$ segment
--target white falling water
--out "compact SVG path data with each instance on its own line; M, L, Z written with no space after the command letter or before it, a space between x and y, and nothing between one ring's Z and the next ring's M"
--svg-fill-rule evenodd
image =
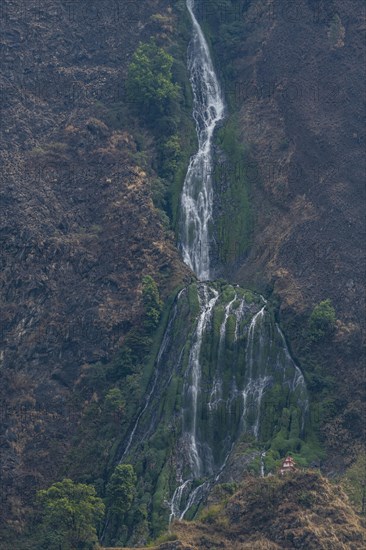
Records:
M204 497L205 493L210 488L210 482L206 481L199 485L192 491L191 486L194 480L190 478L177 487L169 504L170 506L170 511L169 524L175 518L182 520L190 508ZM182 511L182 502L185 498L185 505Z
M198 140L198 152L191 158L184 183L181 200L181 220L180 243L184 262L194 271L200 280L210 280L210 225L212 218L213 203L212 172L213 165L212 154L212 140L215 128L224 115L224 103L219 83L215 72L207 43L200 26L193 11L194 7L194 0L187 0L187 7L191 17L193 26L193 33L188 63L193 94L193 116L195 120Z
M225 340L227 322L232 309L233 304L234 304L237 299L237 294L235 294L234 298L226 305L225 310L224 316L224 320L220 328L220 336L219 353L221 354Z
M170 509L169 524L175 518L183 518L182 514L180 510L182 499L185 491L187 487L191 484L192 480L188 479L176 488L173 494L170 504Z
M254 340L257 326L263 318L264 314L265 306L263 306L261 310L256 314L254 316L251 321L248 332L247 354L248 358L248 370L249 380L253 379L252 378L253 372L253 366L255 357L254 356Z
M264 391L270 381L270 377L265 374L258 376L258 372L254 377L253 367L261 362L261 358L255 354L255 338L257 332L258 338L262 337L261 332L256 329L260 326L264 316L265 304L260 311L252 318L249 328L246 354L247 358L247 370L245 380L245 385L242 393L243 397L243 407L242 420L244 430L248 429L247 423L247 419L250 409L254 409L255 420L252 429L255 437L258 438L261 403Z
M187 502L186 506L181 514L179 519L184 519L184 517L187 512L191 507L195 503L200 501L204 495L205 491L205 489L209 488L210 484L209 482L204 482L193 490L190 494Z
M170 521L174 518L183 519L188 510L202 500L214 481L213 474L217 479L224 467L232 449L232 444L226 454L223 463L219 466L219 470L213 466L212 450L200 438L200 434L197 433L197 406L201 388L201 351L203 338L210 331L213 311L221 295L214 287L206 283L201 283L198 290L200 309L195 330L192 348L190 352L188 370L191 374L191 383L186 394L190 396L189 407L192 412L192 423L184 428L184 441L187 446L190 465L190 471L188 479L180 479L180 485L175 489L170 504ZM229 315L235 316L235 329L234 340L237 341L239 333L238 326L243 317L245 309L245 298L239 298L236 291L225 306L219 332L219 343L217 352L218 368L224 356L225 350L225 342ZM222 372L217 369L207 406L210 412L214 412L223 400L222 393ZM229 409L232 401L236 399L240 394L233 379L231 394L226 404ZM209 480L204 482L192 490L193 481L209 475Z
M197 406L198 396L200 389L201 371L200 354L203 335L208 324L211 318L213 308L220 294L214 289L210 288L206 285L203 285L203 295L200 299L200 307L201 309L197 324L194 344L191 350L189 363L192 374L192 382L190 386L189 391L192 397L192 406L193 420L191 429L189 434L190 444L190 453L192 473L196 479L201 475L202 467L202 462L197 443ZM209 291L211 291L211 297Z
M290 354L283 334L277 323L274 324L274 331L270 331L271 323L266 327L266 321L268 314L265 304L262 308L252 319L248 331L248 336L246 354L247 367L244 386L242 393L243 401L242 426L245 431L251 430L257 440L259 435L262 399L266 389L272 385L275 372L282 371L282 384L289 386L291 392L297 393L297 400L302 412L301 429L304 429L306 415L309 407L305 380L300 369L294 362Z
M213 383L212 388L210 395L210 399L208 403L208 407L210 411L215 410L218 406L220 402L222 399L222 383L220 379L216 378L215 378Z
M264 459L266 455L266 453L267 452L263 451L260 456L260 475L262 478L265 477L265 468Z
M244 430L248 430L247 423L247 417L251 408L254 413L255 417L254 423L252 427L253 434L257 438L259 434L259 428L261 405L263 394L265 389L271 381L271 379L268 375L257 379L250 379L247 383L242 393L243 397L243 412L242 416L243 420Z
M242 320L244 313L245 305L245 301L241 300L238 308L235 313L236 317L236 321L234 337L235 342L237 342L240 335L239 334L240 321Z
M222 383L221 379L217 376L215 376L213 383L209 401L208 405L209 411L216 409L222 399ZM221 325L220 330L219 353L219 358L223 352L225 343L226 329L228 318L232 311L232 307L237 299L237 294L235 294L234 298L225 306L224 319Z
M190 491L190 487L193 480L198 478L202 475L203 467L200 446L197 439L197 405L200 388L201 372L200 354L202 345L202 339L206 329L211 319L213 309L219 297L219 293L214 289L203 283L202 288L202 296L198 294L200 302L200 311L195 332L194 341L189 358L189 369L191 372L191 383L187 392L191 396L192 416L192 424L187 433L188 437L189 455L191 472L192 476L179 485L175 490L170 503L170 515L169 522L176 517L183 519L186 513L206 486L206 482ZM181 505L183 497L187 491L189 496L185 508L181 512Z
M282 331L278 325L276 325L277 330L282 342L283 348L284 353L288 363L293 365L295 370L294 375L291 386L291 390L294 392L298 389L300 389L299 394L299 403L303 412L301 423L301 429L304 430L305 420L305 416L309 409L309 402L307 396L307 392L306 383L303 375L300 369L294 362L289 352L284 335ZM285 376L285 370L284 373Z

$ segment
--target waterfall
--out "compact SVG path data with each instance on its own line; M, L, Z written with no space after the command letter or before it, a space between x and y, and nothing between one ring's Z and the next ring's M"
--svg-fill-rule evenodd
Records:
M201 373L200 354L202 343L203 334L211 318L212 311L219 294L215 289L211 289L206 284L202 284L203 296L199 296L200 302L200 314L198 319L195 337L195 341L191 350L189 362L189 367L192 373L192 380L188 392L191 396L192 418L192 426L189 433L190 447L190 453L192 472L196 479L202 474L202 459L198 448L197 437L197 402L200 389ZM212 295L210 297L210 290Z
M184 262L194 271L200 280L210 280L210 224L212 220L213 201L212 174L213 163L212 154L212 141L215 128L224 115L224 103L219 83L215 72L207 43L193 10L194 6L194 0L187 0L187 7L192 20L193 34L189 50L188 65L193 93L193 116L195 121L198 140L198 152L191 158L183 186L181 201L180 246Z
M182 191L181 204L181 216L180 245L184 262L194 271L200 280L210 280L210 223L212 219L213 201L212 176L212 140L215 128L224 115L224 104L218 80L213 65L207 43L193 10L195 0L187 0L187 7L192 20L193 32L189 53L188 66L193 94L193 117L195 121L198 141L198 151L190 160ZM191 426L188 430L189 454L192 478L198 478L208 466L212 469L212 453L204 453L197 437L197 403L200 390L201 372L200 356L203 334L210 321L213 308L220 294L212 288L210 297L209 286L203 285L203 295L199 297L201 310L197 324L195 339L190 355L189 366L192 378L187 392L191 397L192 417ZM172 498L170 520L174 517L183 518L187 510L191 507L204 484L194 489L189 497L184 510L180 511L182 496L191 479L187 479L175 491ZM220 387L214 383L214 388L211 393L211 399L220 394ZM224 323L220 335L220 349L223 338L226 324ZM229 313L230 305L225 314L226 321Z
M263 344L262 325L265 315L265 304L256 315L254 315L249 326L246 355L247 359L247 369L245 379L245 385L243 391L243 413L242 417L244 430L249 430L248 423L248 418L251 412L254 419L252 426L252 430L256 438L258 437L260 416L261 403L264 391L271 379L265 371L259 372L253 370L259 365L263 365ZM258 352L256 349L255 337L257 336L259 341Z
M296 395L296 405L301 411L303 427L307 406L307 398L305 382L300 370L294 363L289 353L282 333L267 309L266 301L261 295L253 306L242 289L229 286L219 292L216 284L207 282L199 284L197 291L199 309L186 372L186 381L183 393L184 398L182 434L177 446L181 452L180 479L170 502L170 521L175 517L182 519L193 505L198 505L221 475L236 441L241 433L251 433L260 440L263 397L277 384L287 387ZM188 65L194 100L193 114L198 138L198 150L190 161L183 187L181 205L180 247L184 261L196 274L200 281L210 281L210 227L213 207L212 168L212 141L215 128L224 115L224 102L205 38L193 10L195 1L187 0L187 7L192 20L193 34L189 50ZM264 451L261 455L261 475L264 476ZM207 360L207 346L211 351ZM227 331L230 322L231 333ZM203 480L195 487L197 480Z
M232 307L235 302L237 299L237 295L235 292L234 298L226 305L225 309L225 313L224 320L221 326L220 331L220 342L219 353L221 353L223 349L224 339L225 339L227 323L230 312L231 314Z
M308 402L306 384L301 371L291 357L283 334L277 323L272 324L265 306L253 317L249 327L246 353L247 359L247 368L243 393L243 412L242 419L243 429L252 432L257 440L259 434L262 399L266 389L272 385L277 372L282 372L281 382L282 386L290 388L291 392L298 395L298 404L301 411L301 429L304 430L305 419L308 408Z
M170 479L164 494L169 495L170 521L174 518L184 518L189 511L195 510L221 476L236 443L243 434L252 434L260 444L277 434L282 408L282 394L274 391L272 406L277 416L268 418L263 407L272 389L282 387L287 402L296 412L299 425L303 426L308 405L305 383L301 372L292 359L283 336L271 313L261 297L245 290L222 282L201 282L192 284L180 292L171 311L167 326L154 366L154 373L141 408L126 440L122 460L143 461L146 467L150 459L150 448L157 449L158 457L165 451L167 459L158 467L164 480ZM262 433L262 418L266 418L266 437ZM166 440L162 440L159 431L168 434ZM173 471L176 475L176 481L170 477Z
M180 508L183 494L188 484L191 484L192 480L188 479L176 488L174 492L170 504L170 510L169 523L176 517L181 518L181 513ZM184 518L184 512L183 515Z
M208 405L210 411L216 409L219 405L222 400L222 381L217 372L214 378L212 387L210 395L210 399ZM232 307L237 298L236 292L234 297L225 307L225 311L223 323L221 324L220 331L219 349L218 354L220 358L224 351L226 332L227 323L229 316L232 311Z
M309 400L308 402L306 383L303 375L300 369L294 362L289 352L284 335L279 326L276 323L276 328L280 338L282 344L282 348L285 358L286 362L294 366L294 374L290 386L292 392L297 392L299 396L299 404L303 413L301 419L301 430L304 431L305 419L306 415L309 409Z
M213 163L212 141L215 128L224 115L224 102L207 43L194 13L194 0L187 0L187 7L192 21L193 33L189 49L188 64L193 93L193 113L198 139L198 151L190 160L182 191L180 229L180 247L184 261L196 274L199 281L182 290L177 297L154 367L154 375L142 408L130 430L121 461L128 453L146 467L149 460L149 445L155 449L155 458L160 460L159 471L160 494L171 495L170 500L164 499L170 510L169 523L175 518L183 519L191 508L200 504L223 473L235 445L242 434L251 434L258 443L269 441L279 430L278 424L284 405L278 388L286 390L286 404L300 418L303 431L308 407L307 391L302 373L291 357L282 333L262 296L222 282L210 282L210 236L213 207L212 169ZM267 418L263 429L264 406L272 390L271 405L277 416ZM169 432L170 438L154 437L161 425ZM264 451L260 455L260 474L265 476ZM160 459L166 452L166 463ZM175 480L171 480L172 469L175 473ZM150 483L158 484L157 478Z
M305 384L301 371L292 360L282 334L262 297L247 294L243 289L225 285L222 289L218 283L199 283L196 287L198 306L191 340L187 340L188 359L184 369L185 383L183 387L182 432L177 444L179 451L179 472L185 472L180 478L170 501L170 519L183 518L191 507L199 504L219 477L239 436L244 433L251 433L260 441L264 397L277 384L289 389L304 423L307 407L307 397ZM182 301L187 300L187 295L182 295ZM187 308L181 303L182 312ZM195 486L199 479L201 485Z
M265 468L264 459L266 455L266 453L264 450L260 455L260 475L262 478L265 477Z

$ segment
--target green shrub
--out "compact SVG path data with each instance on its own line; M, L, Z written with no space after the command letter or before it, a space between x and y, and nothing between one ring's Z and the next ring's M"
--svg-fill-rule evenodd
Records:
M147 330L155 330L159 323L161 313L162 309L162 302L160 299L159 291L156 283L151 276L145 276L142 281L142 287L143 303L145 311L145 326Z
M104 405L107 415L112 416L115 421L118 422L120 421L124 413L125 407L125 401L122 393L119 388L113 388L109 390L105 397Z
M153 120L156 116L162 114L167 111L170 103L177 98L179 89L177 85L172 81L172 73L173 57L157 45L153 39L148 43L141 43L134 54L128 70L127 90L130 101L133 101L142 112L149 120Z
M163 177L173 177L177 169L178 169L182 154L181 149L180 137L176 133L164 141L160 149L162 160L161 159L162 172Z
M334 308L330 299L322 301L317 305L314 308L309 320L308 333L310 340L315 342L318 341L326 336L329 336L334 330L336 320L336 316Z
M61 482L54 483L49 489L38 491L37 499L41 509L42 520L39 528L40 534L38 548L71 550L75 548L88 550L97 547L97 540L96 527L104 517L104 505L101 499L96 496L95 488L85 484L75 483L70 479L65 479Z
M119 464L115 469L107 486L106 491L108 507L111 513L119 517L123 517L129 510L135 497L137 479L132 465L128 464Z
M199 515L199 520L203 522L201 523L206 523L210 524L214 523L219 514L223 507L223 503L219 503L221 504L214 504L202 510L202 511Z

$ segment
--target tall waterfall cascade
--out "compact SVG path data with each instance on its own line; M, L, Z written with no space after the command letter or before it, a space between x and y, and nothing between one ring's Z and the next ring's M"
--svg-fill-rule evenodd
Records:
M220 327L216 361L211 360L215 365L215 371L211 373L212 385L205 378L205 367L202 349L214 322L215 306L220 303L222 297L212 285L202 284L198 289L199 312L191 349L184 392L188 406L183 411L183 431L182 442L188 450L189 473L176 489L170 503L171 512L170 517L184 517L186 512L203 491L207 481L192 490L194 480L217 475L225 463L239 432L252 432L255 438L259 438L262 401L267 389L273 386L275 378L274 371L281 372L282 383L302 395L301 409L304 414L307 407L306 387L301 372L291 359L283 336L278 327L267 321L266 303L253 316L246 331L245 353L239 353L239 342L242 330L240 325L247 305L245 298L236 292L224 307ZM180 244L184 261L196 274L200 281L210 281L210 227L213 209L213 188L212 184L213 162L212 142L215 128L224 115L224 101L205 37L194 12L194 0L187 0L187 6L192 22L192 38L189 50L188 66L194 99L193 116L195 121L198 140L198 151L190 160L182 191ZM229 317L232 341L234 349L231 364L227 364L227 334ZM218 437L216 433L217 415L226 415L227 421L226 431ZM207 429L203 429L201 418L207 418ZM242 354L245 370L238 359ZM227 369L232 372L228 381ZM239 424L237 413L241 409Z
M262 296L227 283L210 281L210 233L212 229L213 199L212 173L213 159L212 145L215 128L224 115L224 102L207 43L194 12L194 0L187 0L187 6L192 22L192 39L189 47L188 66L194 99L193 115L198 137L198 151L190 160L183 188L181 201L180 246L185 263L195 272L198 281L181 290L175 300L155 364L154 371L141 411L131 429L121 460L133 453L140 457L151 446L161 452L162 447L167 457L160 467L158 486L164 487L169 520L185 517L189 510L196 508L224 471L235 444L245 435L257 443L269 441L278 433L284 408L291 417L290 424L298 429L299 437L305 430L308 407L307 391L303 375L291 357L284 336ZM264 476L266 452L258 453L260 460L260 473Z

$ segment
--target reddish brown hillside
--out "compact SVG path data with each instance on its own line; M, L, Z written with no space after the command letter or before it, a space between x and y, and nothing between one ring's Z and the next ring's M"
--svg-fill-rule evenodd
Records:
M158 32L157 23L150 18L157 12L166 12L166 2L102 2L18 1L4 0L0 9L2 72L0 77L1 103L1 269L0 284L1 414L1 522L10 518L17 528L25 517L21 499L33 497L35 488L49 483L58 474L81 409L80 403L71 411L67 405L83 364L111 358L131 326L139 323L141 312L141 278L152 273L166 296L184 277L185 272L171 236L167 234L152 203L150 179L138 166L136 143L122 120L108 118L109 109L125 99L124 84L128 60L139 42ZM110 125L100 121L97 116L111 121Z
M280 299L280 313L294 352L304 369L315 365L321 375L333 377L336 387L338 419L324 431L333 456L342 448L344 456L351 450L355 439L364 439L363 428L365 421L364 387L361 382L365 377L363 346L364 323L365 223L364 213L365 145L364 106L365 87L362 66L366 60L363 38L366 23L363 2L356 0L343 1L337 0L326 1L300 0L295 3L268 0L264 2L254 1L232 6L236 24L242 24L241 38L232 44L236 52L231 60L236 78L225 82L226 95L238 111L240 136L250 152L250 164L245 159L241 168L247 175L251 188L252 208L255 214L252 249L247 258L227 269L228 276L244 286L251 284L264 290L271 288ZM304 361L304 330L314 305L327 298L331 299L339 319L337 331L330 341L324 342ZM222 41L213 39L219 69L224 74L231 49L222 47ZM216 17L222 30L229 19L229 10Z
M366 530L361 520L352 510L345 495L317 473L296 473L284 478L249 479L235 495L220 510L220 506L215 506L202 513L202 522L178 522L171 527L179 542L164 543L159 548L168 550L179 549L219 549L223 548L232 550L247 549L300 549L313 550L324 549L347 550L364 548L366 541Z

